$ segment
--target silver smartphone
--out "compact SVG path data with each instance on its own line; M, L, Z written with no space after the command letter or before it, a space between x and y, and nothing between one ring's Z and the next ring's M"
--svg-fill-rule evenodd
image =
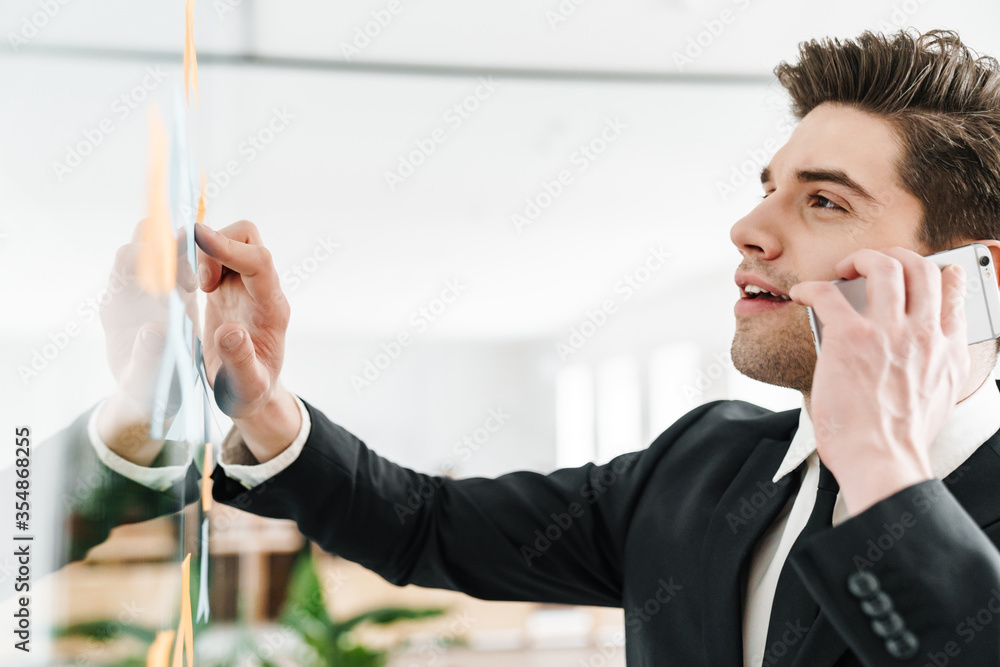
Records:
M972 344L1000 337L1000 291L998 287L996 273L989 249L984 244L974 243L926 256L942 268L951 264L960 264L965 270L967 284L966 301L966 316L968 328L967 343ZM867 305L865 277L852 280L838 279L833 281L857 312L861 312ZM807 308L817 353L819 353L822 335L822 325L811 307Z

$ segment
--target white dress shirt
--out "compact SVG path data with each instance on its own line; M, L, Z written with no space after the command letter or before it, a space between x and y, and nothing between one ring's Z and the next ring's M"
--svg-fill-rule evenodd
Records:
M249 489L274 476L286 468L296 459L303 448L311 429L309 413L304 404L298 397L293 395L302 417L302 426L295 440L279 455L262 464L257 462L247 448L238 431L233 427L222 442L218 461L227 476L240 482ZM102 440L96 427L98 415L104 404L103 400L92 413L88 423L89 439L99 459L112 470L149 488L159 491L166 490L185 475L192 461L191 451L187 449L187 455L180 464L155 467L140 466L125 459L110 450Z
M761 667L765 652L770 613L779 575L794 542L805 526L814 506L818 489L819 459L816 451L814 426L803 405L798 426L784 458L771 480L776 483L786 475L795 473L802 463L806 462L799 492L792 497L757 543L751 556L744 601L743 622L743 637L744 667ZM1000 392L991 374L975 392L956 405L942 430L930 445L929 457L934 477L942 479L960 467L977 449L1000 429ZM836 526L848 518L843 496L838 495L833 512L832 525Z

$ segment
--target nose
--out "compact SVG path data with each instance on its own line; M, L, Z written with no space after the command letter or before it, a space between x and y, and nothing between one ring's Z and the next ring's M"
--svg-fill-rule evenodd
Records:
M730 236L731 240L742 256L755 255L757 259L770 260L777 258L781 253L781 244L778 232L780 216L777 205L777 197L773 194L762 201L748 213L731 227Z

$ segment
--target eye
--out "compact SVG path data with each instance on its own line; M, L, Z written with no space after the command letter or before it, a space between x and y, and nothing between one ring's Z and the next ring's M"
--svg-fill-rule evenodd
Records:
M827 198L821 195L810 195L810 200L817 203L818 205L813 207L824 209L846 211L844 208L836 204Z

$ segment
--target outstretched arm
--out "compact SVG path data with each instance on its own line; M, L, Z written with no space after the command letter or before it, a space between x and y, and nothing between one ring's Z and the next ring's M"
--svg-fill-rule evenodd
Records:
M516 472L493 479L480 478L456 479L422 474L397 465L375 454L363 442L307 403L312 427L301 453L286 469L249 490L217 468L212 489L217 500L258 515L296 520L301 532L327 550L371 569L393 583L457 590L484 599L612 606L622 605L623 551L633 508L650 474L667 447L713 405L707 404L689 412L646 450L624 454L603 465L590 464L547 474Z
M700 407L681 420L649 450L623 455L604 465L591 465L549 473L515 472L496 479L453 479L422 474L391 463L368 449L363 442L308 404L308 430L295 410L295 398L278 382L289 312L271 258L252 223L242 222L217 232L198 226L196 239L203 254L201 286L209 295L205 329L207 369L215 383L224 368L234 421L247 446L223 450L223 459L252 463L292 458L282 471L250 488L216 468L212 493L220 501L263 516L295 519L302 533L326 549L366 566L392 582L458 590L485 599L538 601L613 606L621 606L623 550L632 510L662 449L705 411ZM307 432L300 454L289 458L290 446L302 432Z

